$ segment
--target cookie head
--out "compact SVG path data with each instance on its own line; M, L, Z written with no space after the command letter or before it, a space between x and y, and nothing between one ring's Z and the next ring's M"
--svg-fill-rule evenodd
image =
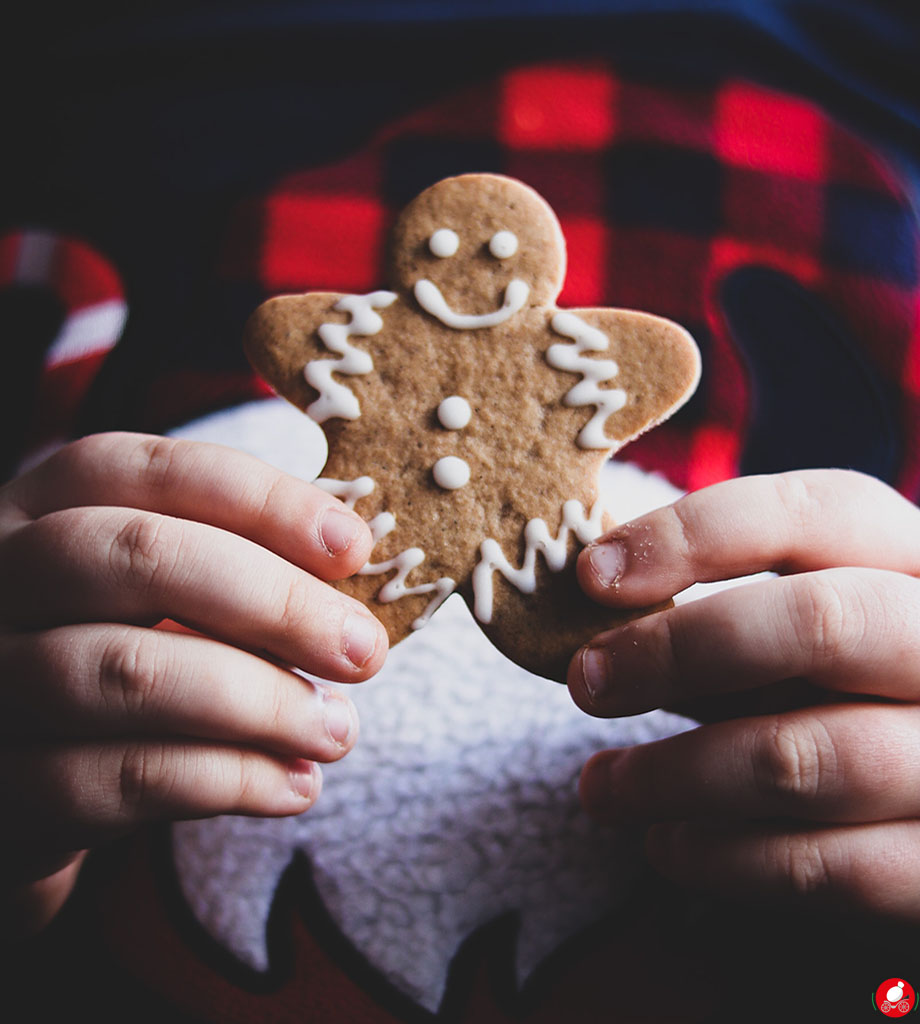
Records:
M512 322L525 308L551 304L561 289L565 271L565 248L562 233L553 211L536 192L520 184L509 190L507 179L496 176L470 174L447 179L427 189L404 210L393 231L391 259L396 289L413 298L425 314L457 330L477 330Z

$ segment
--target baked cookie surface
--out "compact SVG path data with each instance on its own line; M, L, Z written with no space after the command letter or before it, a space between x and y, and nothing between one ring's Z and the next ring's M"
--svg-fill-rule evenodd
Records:
M610 454L675 411L692 393L699 376L699 354L687 331L667 320L640 312L602 308L561 310L554 305L565 276L565 243L554 213L539 195L518 181L497 175L475 174L442 180L417 197L396 220L389 253L390 289L359 295L319 292L273 298L255 310L246 328L245 347L253 366L277 391L323 426L329 455L318 485L345 500L369 521L376 541L370 561L359 574L337 585L369 605L388 629L391 645L422 626L451 592L461 593L488 636L509 657L537 674L563 680L570 657L583 642L628 617L588 602L575 581L574 562L579 548L612 526L597 497L597 473Z

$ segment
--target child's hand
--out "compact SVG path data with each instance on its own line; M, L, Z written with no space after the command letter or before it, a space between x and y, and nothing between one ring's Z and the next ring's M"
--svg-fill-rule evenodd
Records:
M772 568L782 575L689 602L604 634L574 657L568 683L577 705L595 716L621 716L744 690L754 699L795 681L808 683L815 699L806 706L720 722L641 747L600 753L584 768L582 799L591 812L603 820L649 822L648 853L653 864L676 881L731 896L808 899L920 921L920 580L920 511L878 481L849 472L812 471L734 481L714 486L617 529L581 554L579 578L589 595L614 607L638 606L664 600L696 581L722 580Z
M324 583L358 571L373 545L366 523L327 494L228 448L120 434L91 437L71 445L0 491L0 806L6 836L0 855L3 888L18 898L25 926L39 925L53 914L73 884L81 851L146 821L221 814L289 815L307 809L320 793L320 772L312 762L337 760L353 743L358 723L348 698L302 680L287 665L344 683L366 679L380 668L387 648L386 632L364 607ZM150 627L171 619L197 633Z

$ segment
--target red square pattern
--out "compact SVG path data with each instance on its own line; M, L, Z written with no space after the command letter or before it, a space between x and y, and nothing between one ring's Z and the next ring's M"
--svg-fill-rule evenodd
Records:
M911 292L890 283L872 279L862 275L839 272L828 275L827 301L839 310L845 322L868 350L872 351L874 363L885 370L892 380L900 382L909 372L911 339L917 328L914 322L918 298Z
M525 149L558 147L573 150L590 150L602 148L615 136L618 82L607 70L597 67L575 68L568 66L550 66L537 69L525 69L508 74L503 80L498 122L499 137L506 146Z
M364 291L382 287L382 253L386 216L384 208L376 201L362 197L329 195L309 196L278 194L266 201L264 213L261 271L262 282L268 291L322 289Z
M510 151L506 154L504 168L505 173L526 183L540 194L560 217L596 217L603 220L608 199L604 174L604 163L595 153L583 152L578 153L530 150L526 151Z
M857 137L842 129L838 128L830 133L827 146L828 156L828 176L832 182L852 185L894 195L900 203L904 201L903 190L886 165L873 150Z
M607 300L614 305L640 310L648 310L683 323L699 323L703 316L703 300L711 256L711 244L709 240L653 229L619 229L613 237L608 274Z
M568 268L559 303L563 307L593 306L602 304L606 301L605 288L606 269L609 251L609 233L603 222L594 219L573 217L559 219L566 242Z
M715 122L715 140L717 153L728 162L761 170L814 180L823 178L826 168L825 138L826 124L817 110L806 103L764 90L746 83L732 83L721 90L716 101Z
M687 483L688 489L695 490L736 476L740 453L740 441L737 430L716 424L710 424L698 428L694 435L691 454L689 460L690 471Z
M732 235L736 238L752 241L773 243L778 247L811 254L820 253L824 220L824 191L817 182L785 176L772 175L744 168L734 168L725 175L722 202L724 223L731 226ZM780 218L776 211L784 211Z
M695 90L689 87L680 91L625 81L622 86L619 131L624 140L644 140L710 151L713 143L712 91L708 89Z

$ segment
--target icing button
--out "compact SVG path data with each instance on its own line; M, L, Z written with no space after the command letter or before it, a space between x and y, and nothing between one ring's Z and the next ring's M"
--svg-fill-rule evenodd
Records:
M460 430L467 426L471 420L472 410L467 400L461 396L455 395L444 399L438 407L437 414L439 421L444 428L450 430Z
M454 490L464 486L470 481L470 467L464 460L455 456L448 456L438 460L432 470L435 482L445 490Z

